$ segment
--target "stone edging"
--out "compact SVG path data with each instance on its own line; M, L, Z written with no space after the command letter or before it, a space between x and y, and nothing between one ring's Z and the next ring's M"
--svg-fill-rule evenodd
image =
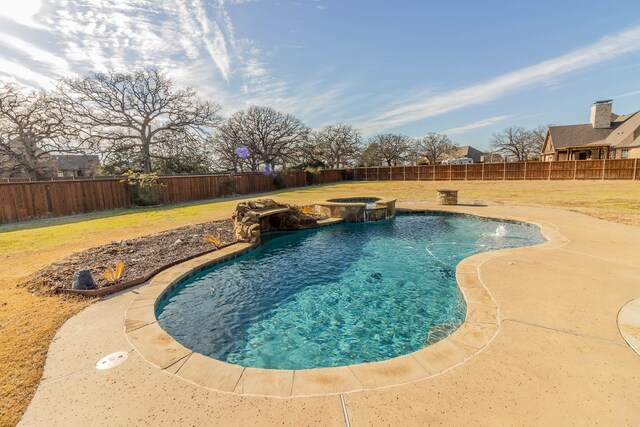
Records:
M145 360L167 372L204 387L222 392L245 395L276 397L297 397L344 393L388 387L420 380L440 374L457 366L483 351L498 333L501 320L497 303L480 278L479 267L488 260L496 257L552 249L566 244L567 240L552 225L519 218L503 218L474 213L475 216L528 222L537 225L548 241L540 245L481 253L467 258L459 263L456 270L456 280L467 305L466 320L456 331L443 340L412 353L382 361L338 367L300 370L286 370L247 368L214 359L185 348L160 327L155 316L155 309L182 280L208 267L237 257L254 248L253 244L239 243L170 268L154 277L131 304L126 313L124 327L127 338ZM461 213L453 210L432 209L428 210Z

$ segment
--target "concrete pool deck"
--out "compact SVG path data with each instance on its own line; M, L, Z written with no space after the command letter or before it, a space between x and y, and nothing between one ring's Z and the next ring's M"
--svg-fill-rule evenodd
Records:
M377 389L310 397L262 397L218 392L198 385L148 363L127 339L125 332L125 312L146 287L140 287L94 303L62 326L50 348L43 377L21 425L236 425L347 425L347 420L352 425L541 425L581 424L634 425L640 423L640 359L619 330L633 338L640 327L637 304L626 304L640 296L640 228L607 222L583 215L551 208L507 206L455 206L445 210L530 221L556 228L560 235L554 244L525 251L507 251L484 261L475 271L499 309L497 333L482 351L442 373L405 384ZM128 360L111 370L99 371L93 366L101 357L116 351L129 351ZM437 209L436 205L403 203L399 208ZM385 379L407 375L401 370L386 370ZM626 326L618 328L618 312L626 305L620 317Z

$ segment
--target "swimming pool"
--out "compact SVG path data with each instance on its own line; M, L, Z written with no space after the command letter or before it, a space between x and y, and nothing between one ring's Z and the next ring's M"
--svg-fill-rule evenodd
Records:
M536 226L455 214L429 213L398 216L391 220L372 223L345 223L325 228L303 231L266 234L258 248L238 258L199 273L183 282L157 308L156 313L160 326L186 347L214 358L243 366L278 369L301 369L339 366L382 360L412 352L453 332L464 320L466 308L455 279L455 267L459 261L475 253L498 249L526 246L545 242Z

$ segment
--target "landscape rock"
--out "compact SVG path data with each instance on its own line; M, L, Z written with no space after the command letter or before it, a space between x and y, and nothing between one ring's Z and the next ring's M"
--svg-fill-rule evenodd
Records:
M77 290L89 290L98 289L95 282L90 271L90 270L85 269L77 271L73 276L72 283L72 289Z

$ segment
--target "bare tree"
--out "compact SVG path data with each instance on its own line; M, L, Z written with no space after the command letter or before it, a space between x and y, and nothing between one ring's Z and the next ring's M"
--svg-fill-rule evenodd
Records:
M544 147L549 126L540 125L528 131L531 140L530 142L535 150L530 155L529 159L534 160L539 160Z
M525 161L536 155L540 155L540 144L537 137L533 136L532 132L522 127L508 127L501 132L492 135L490 142L492 149L502 155L507 159L511 158L517 161Z
M128 152L140 161L139 169L150 173L153 169L153 159L159 156L157 149L171 137L175 138L175 144L185 141L193 142L205 138L209 131L219 123L218 105L198 99L194 90L190 88L176 88L171 79L157 69L146 69L128 73L119 73L112 71L105 73L94 73L87 77L64 79L58 90L65 97L81 139L94 149L103 153L118 152Z
M451 153L457 146L446 134L436 133L430 133L416 143L418 154L422 157L426 157L431 165L437 164L447 154Z
M366 146L362 152L359 164L365 167L381 166L383 161L382 157L380 153L380 145L375 142L371 142Z
M165 174L188 174L205 173L210 172L213 168L212 160L213 156L210 145L207 140L196 138L195 139L188 135L180 134L174 135L170 134L166 134L156 148L154 156L154 171Z
M46 159L52 154L79 152L70 142L72 137L72 129L67 125L61 102L50 93L43 91L29 91L12 84L5 84L0 87L0 173L26 175L35 178L41 178L48 167Z
M398 134L383 134L381 135L376 135L369 140L369 145L376 144L377 154L382 161L386 162L387 166L397 165L403 162L411 155L412 143L413 142L411 138L407 136Z
M258 171L262 160L252 151L236 139L228 137L229 129L225 129L225 122L220 129L212 134L209 140L216 168L220 170L241 172L250 171Z
M313 152L313 157L321 161L328 168L341 168L351 164L355 161L359 154L361 149L362 139L359 131L352 126L347 124L328 125L313 134L311 140Z
M287 164L295 159L296 153L308 139L310 130L304 123L292 115L283 113L269 107L252 106L246 109L236 112L221 125L217 133L214 148L219 160L235 167L247 167L250 171L257 172L261 165L270 171L277 166L286 167ZM231 159L234 155L240 158L236 161Z

